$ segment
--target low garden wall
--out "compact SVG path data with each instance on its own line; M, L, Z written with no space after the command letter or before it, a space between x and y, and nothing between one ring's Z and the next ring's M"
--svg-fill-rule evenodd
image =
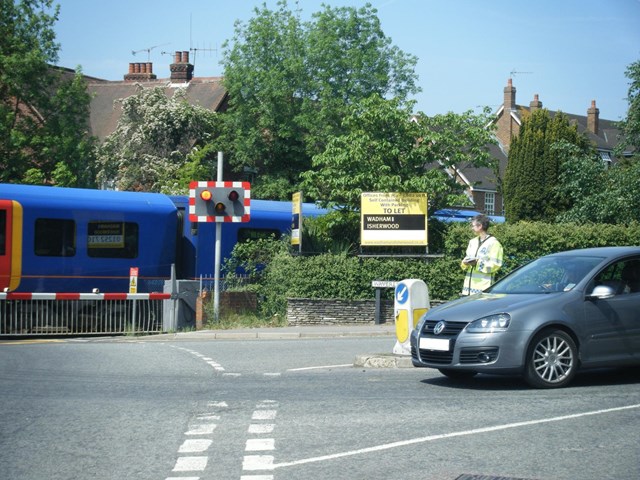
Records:
M293 326L316 325L375 324L375 300L356 300L322 299L289 298L287 308L287 318L288 324ZM394 323L394 305L392 300L381 300L380 323Z

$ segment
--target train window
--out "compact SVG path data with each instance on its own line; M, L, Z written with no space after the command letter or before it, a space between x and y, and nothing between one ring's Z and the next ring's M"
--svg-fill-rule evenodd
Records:
M137 258L139 245L138 224L130 222L104 221L88 222L87 248L88 256L99 258Z
M281 232L276 229L262 229L240 228L238 231L238 242L244 242L252 240L265 239L273 238L277 240L281 237Z
M58 219L40 218L35 221L34 244L35 254L39 256L69 257L75 255L76 251L76 237L75 239L76 226L74 220L64 219Z

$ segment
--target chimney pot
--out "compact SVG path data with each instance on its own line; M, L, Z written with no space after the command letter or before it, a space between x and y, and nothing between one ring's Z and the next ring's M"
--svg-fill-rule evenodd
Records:
M534 94L534 98L533 101L530 102L530 108L532 111L535 110L540 109L542 106L542 102L539 101L539 94Z
M512 84L512 79L509 77L507 85L504 89L504 107L506 111L511 111L516 109L516 88Z
M596 106L596 101L592 99L591 103L591 107L587 111L587 130L593 134L598 135L599 131L599 110Z
M129 63L129 69L128 73L130 73L130 74L134 72L134 65L133 63Z
M176 51L174 57L174 63L181 63L181 53L180 51Z
M189 63L189 52L187 51L183 51L182 54L182 62L185 63Z

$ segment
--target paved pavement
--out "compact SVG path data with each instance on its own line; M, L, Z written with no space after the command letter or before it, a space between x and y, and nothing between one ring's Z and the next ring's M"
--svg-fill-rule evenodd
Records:
M324 325L252 328L223 330L203 330L162 334L151 337L145 337L145 340L181 340L190 341L194 340L235 339L292 339L346 337L390 337L390 351L391 351L396 333L395 324L385 323L386 324L342 325ZM398 355L391 353L358 354L354 360L354 367L379 368L412 368L411 358L407 355Z

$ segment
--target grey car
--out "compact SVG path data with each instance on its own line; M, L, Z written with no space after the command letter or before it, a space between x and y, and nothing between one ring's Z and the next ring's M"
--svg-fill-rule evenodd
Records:
M554 388L568 386L579 369L640 365L640 247L604 247L566 251L541 257L510 273L481 294L461 298L432 309L422 316L410 337L413 366L435 368L448 377L457 378L472 377L478 373L522 375L529 385L538 388Z

